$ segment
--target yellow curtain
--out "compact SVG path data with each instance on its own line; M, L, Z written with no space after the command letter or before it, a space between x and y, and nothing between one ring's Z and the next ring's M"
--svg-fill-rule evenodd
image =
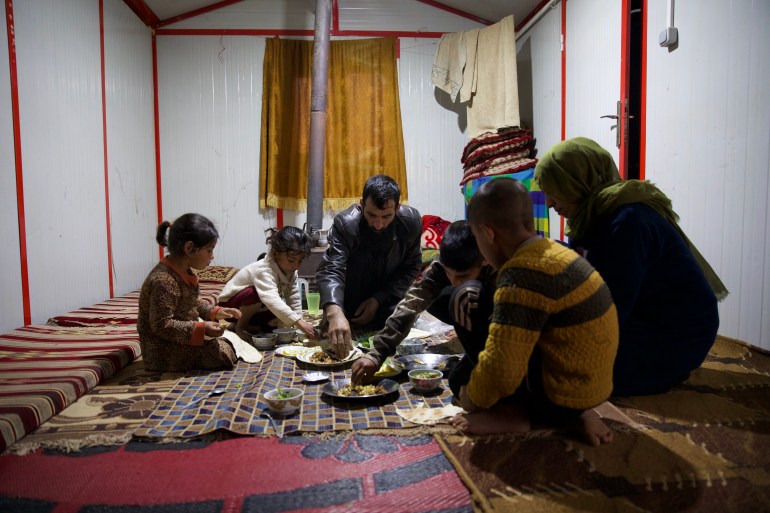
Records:
M376 174L385 174L394 178L402 188L402 203L408 201L395 50L396 40L392 38L358 40L330 41L324 176L324 209L341 210L359 201L365 180ZM267 39L264 62L260 170L260 208L273 207L302 211L306 209L307 191L312 56L313 41Z

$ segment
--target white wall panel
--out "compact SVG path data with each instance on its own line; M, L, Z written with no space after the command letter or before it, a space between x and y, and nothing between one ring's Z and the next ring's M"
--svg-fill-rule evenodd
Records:
M3 37L0 37L0 238L3 242L0 246L0 281L2 288L0 295L0 333L24 325L23 314L21 280L21 269L18 216L17 211L15 156L12 118L8 40L3 31ZM5 1L0 9L5 21Z
M647 156L646 177L660 186L672 200L684 230L720 275L732 294L720 305L720 333L770 349L770 247L768 243L770 184L770 92L766 85L770 80L770 3L764 1L734 0L676 1L675 23L679 31L679 47L671 52L657 45L657 35L666 25L666 1L650 0L648 13L647 84Z
M109 186L114 294L120 295L139 288L147 274L158 259L158 250L154 237L157 223L155 163L151 33L121 0L107 0L104 9L105 43L105 69Z
M187 212L196 212L211 218L218 226L221 239L216 250L216 263L241 267L255 260L257 255L265 249L264 229L275 225L275 209L259 210L259 163L262 86L262 67L265 39L256 37L165 36L157 38L163 218L171 220Z
M520 91L525 87L531 87L533 122L533 135L537 140L536 145L539 157L552 146L561 140L561 5L557 4L555 8L546 13L542 19L517 42L518 53L529 52L531 65L531 84L522 84L520 79L519 87ZM560 216L550 209L550 238L558 239L560 234L559 226Z
M451 221L465 218L465 206L459 183L463 175L463 168L460 161L464 147L468 142L465 132L467 121L465 105L452 103L448 94L435 88L431 81L431 70L438 40L405 38L401 40L401 54L399 62L399 86L410 204L424 214L436 215Z
M31 310L33 322L45 322L49 316L105 299L109 294L107 262L99 39L99 13L97 0L15 2L15 13L19 84L21 136L22 142Z
M616 129L609 130L617 121L609 119L600 119L600 115L616 115L616 105L620 95L620 53L621 3L617 0L571 0L567 2L566 56L566 138L581 136L593 139L610 152L617 163Z

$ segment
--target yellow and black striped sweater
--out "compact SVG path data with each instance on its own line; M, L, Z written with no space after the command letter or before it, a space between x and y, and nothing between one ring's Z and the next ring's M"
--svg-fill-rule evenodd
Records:
M493 316L488 338L468 385L469 398L478 407L489 408L503 397L513 394L527 374L529 359L536 345L542 353L542 378L546 393L553 404L576 409L584 409L596 406L608 398L612 390L612 368L618 345L618 323L616 310L609 290L601 277L586 260L571 250L551 240L538 238L526 241L499 271Z

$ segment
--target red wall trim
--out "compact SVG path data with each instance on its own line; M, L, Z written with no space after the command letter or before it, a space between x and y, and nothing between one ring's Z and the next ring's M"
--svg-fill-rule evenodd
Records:
M293 36L314 37L314 31L302 29L286 29L282 30L278 29L158 29L154 32L158 35L218 35L241 36ZM445 32L413 32L391 31L371 31L343 30L334 32L332 35L337 36L360 36L383 37L398 37L431 38L436 39L442 36Z
M338 0L332 0L332 22L331 35L335 35L339 30L339 11Z
M561 35L562 39L561 64L561 140L566 140L566 66L567 44L567 19L566 4L567 0L561 1ZM560 216L560 239L564 241L564 218Z
M110 195L109 186L108 146L107 131L106 100L105 73L104 31L104 13L103 0L99 0L100 47L102 118L103 140L104 177L105 197L106 232L107 242L107 252L109 284L109 293L111 298L114 297L113 260L111 234Z
M529 20L531 19L541 10L549 3L553 0L542 0L526 17L515 26L515 32L517 32L526 25Z
M276 219L277 229L279 229L283 228L284 224L284 216L283 209L281 208L276 208Z
M626 102L629 98L630 66L630 35L631 31L630 22L630 0L622 0L621 13L620 68L620 86L619 97L621 102ZM619 131L620 137L619 157L618 168L619 174L622 179L628 179L628 144L624 135L628 129L628 124L625 116L621 115L617 122L617 130Z
M471 20L485 25L492 25L493 22L476 16L463 11L443 4L434 0L415 0L421 3L434 7Z
M157 41L154 33L151 38L152 42L152 62L153 84L154 114L155 150L156 178L156 198L158 221L158 225L163 221L162 202L162 176L161 171L160 148L159 111L158 82L157 47ZM164 255L163 247L158 247L161 260Z
M20 265L22 294L23 316L24 325L31 325L31 317L29 279L26 239L25 212L23 184L22 152L21 143L19 105L18 82L16 62L15 33L13 10L13 0L6 0L6 19L8 43L10 84L13 134L14 138L15 170L16 178L17 211L19 230Z
M647 158L647 0L642 0L642 60L641 85L639 111L639 179L644 180L645 173L644 168Z
M157 16L146 4L143 0L123 0L126 4L140 19L145 25L150 26L160 22L160 20Z
M219 9L220 8L239 3L244 0L224 0L217 3L210 5L163 20L159 20L159 21L150 25L151 28L155 28L165 26L171 24Z

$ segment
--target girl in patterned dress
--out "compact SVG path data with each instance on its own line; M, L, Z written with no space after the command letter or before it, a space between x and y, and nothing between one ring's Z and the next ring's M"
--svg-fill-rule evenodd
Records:
M194 369L229 369L235 366L237 357L233 348L225 339L217 338L223 334L225 328L217 320L241 317L240 311L233 308L214 307L199 299L198 280L192 269L201 270L208 266L215 256L213 252L219 237L214 224L207 218L198 214L188 213L171 222L165 221L158 226L156 240L160 245L168 248L168 253L147 276L141 289L137 325L144 364L147 370L176 372Z

